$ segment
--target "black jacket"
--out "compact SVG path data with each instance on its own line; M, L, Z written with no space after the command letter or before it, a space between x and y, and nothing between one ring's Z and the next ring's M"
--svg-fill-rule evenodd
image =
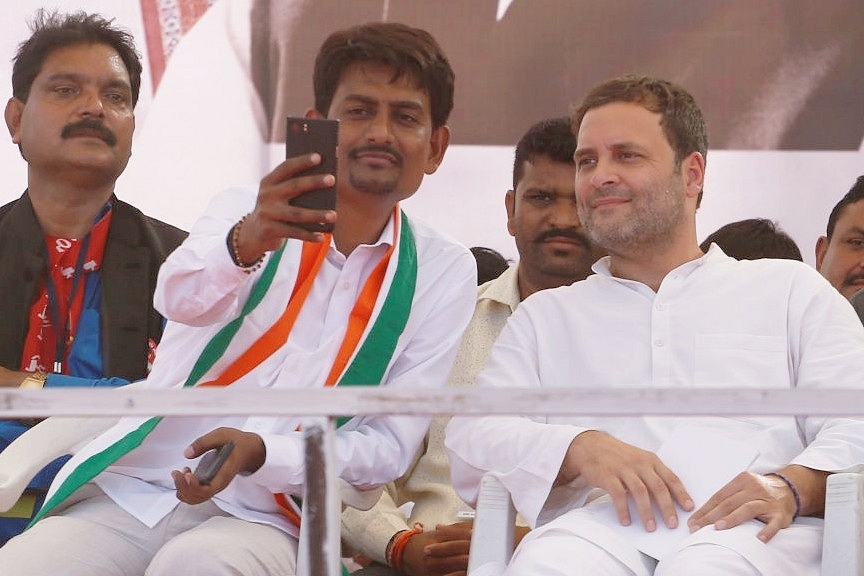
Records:
M186 237L186 232L145 215L140 210L114 197L113 212L101 270L102 293L100 311L104 376L121 377L132 381L147 377L148 338L158 342L162 337L163 319L153 307L153 296L159 267L165 259ZM44 234L35 216L29 196L26 191L19 199L0 207L0 365L18 371L28 327L30 308L45 267Z

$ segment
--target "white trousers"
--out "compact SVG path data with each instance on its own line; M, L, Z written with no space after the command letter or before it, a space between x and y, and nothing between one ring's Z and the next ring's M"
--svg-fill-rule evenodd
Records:
M622 537L594 521L583 508L568 512L531 532L522 540L505 572L505 576L682 576L696 574L703 576L820 576L822 523L815 519L800 519L790 527L780 531L767 545L758 540L755 535L765 526L756 520L732 529L719 531L710 526L688 536L676 550L668 554L659 562L640 552Z
M88 484L71 496L70 503L55 515L47 517L0 548L0 564L3 576L221 576L291 576L295 574L297 543L291 536L272 526L248 522L229 515L210 501L194 506L182 503L151 530L120 508L95 485Z

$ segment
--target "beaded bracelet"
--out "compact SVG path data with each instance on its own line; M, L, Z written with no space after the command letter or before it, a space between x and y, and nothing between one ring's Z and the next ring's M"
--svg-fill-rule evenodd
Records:
M264 254L260 255L255 261L248 263L241 260L239 256L239 238L240 230L250 214L246 214L232 227L226 239L226 243L228 248L229 254L234 264L243 269L246 274L250 274L260 268L264 260Z
M800 494L793 482L788 477L781 473L777 472L767 473L766 476L774 476L782 480L791 490L795 501L796 510L793 516L793 520L799 516L801 511L802 505Z
M402 573L402 563L404 550L409 540L415 535L423 533L423 529L422 524L417 523L413 529L409 529L403 530L394 534L386 548L385 554L388 564L396 573Z

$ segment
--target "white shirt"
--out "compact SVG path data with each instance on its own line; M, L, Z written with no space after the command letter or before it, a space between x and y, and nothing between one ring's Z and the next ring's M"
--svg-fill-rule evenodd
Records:
M569 388L864 388L864 331L848 302L817 273L805 264L785 260L735 261L714 246L706 256L678 267L666 276L656 294L644 284L611 276L606 258L594 265L595 275L573 285L532 295L515 311L493 349L487 369L479 376L478 385L490 387ZM654 452L682 422L703 425L758 447L759 455L749 469L758 473L774 471L790 462L825 471L845 470L864 463L864 422L855 418L697 418L641 417L637 418L489 417L476 419L455 417L448 426L446 440L456 490L469 502L475 501L480 478L485 471L496 471L510 491L518 510L532 526L543 523L584 502L590 490L578 480L550 492L569 444L576 435L588 429L601 429L626 442Z
M301 494L305 474L302 436L296 430L301 421L293 417L249 417L241 415L230 417L166 417L139 447L95 479L102 489L123 508L151 527L178 504L169 471L195 465L183 457L183 451L196 437L221 425L259 433L266 446L266 463L254 474L238 477L213 499L223 509L239 518L276 525L294 534L296 530L278 511L272 493ZM156 306L169 321L148 385L154 388L181 387L206 342L229 321L237 316L261 270L249 276L233 264L226 248L227 232L240 216L254 207L255 192L231 189L215 199L183 245L170 256L161 270L155 296ZM467 249L418 222L412 221L418 260L417 282L411 312L381 384L396 387L443 387L455 355L459 339L472 313L476 283L475 263ZM322 386L343 338L348 316L367 277L391 242L393 234L392 220L375 244L357 247L346 259L332 245L286 344L231 386L238 387L308 388ZM407 469L425 433L429 419L392 415L384 417L355 418L337 431L336 459L339 477L360 488L371 488L395 479ZM282 314L296 275L300 242L289 242L269 291L255 310L248 315L222 359L203 376L202 382L213 378Z

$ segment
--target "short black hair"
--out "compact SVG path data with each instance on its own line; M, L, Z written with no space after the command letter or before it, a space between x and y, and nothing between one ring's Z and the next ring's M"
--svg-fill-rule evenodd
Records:
M826 236L830 241L837 223L843 211L852 204L856 203L864 198L864 175L858 177L852 187L834 207L830 213L826 230Z
M712 243L716 243L727 255L739 260L752 260L766 258L788 259L792 260L803 261L801 252L795 241L774 222L763 218L753 218L726 224L711 234L700 244L700 248L706 253Z
M495 250L487 247L476 246L469 249L474 256L476 261L478 276L477 282L478 286L483 284L500 276L509 266L509 262L502 254Z
M433 128L438 128L445 125L453 106L455 75L448 60L436 40L424 30L393 22L373 22L334 32L322 44L315 61L313 79L315 109L326 117L344 71L353 64L369 62L385 65L393 71L393 82L407 75L415 80L420 88L429 95Z
M533 163L537 156L546 156L556 162L574 164L573 156L576 148L576 138L572 131L569 118L565 117L542 120L531 126L518 142L516 147L513 171L513 189L515 190L524 175L524 162Z
M131 33L113 25L114 20L105 18L98 14L89 14L82 11L67 14L41 9L36 12L31 24L32 36L20 44L13 60L12 84L14 97L26 103L33 83L40 72L46 59L57 49L84 44L103 44L111 47L118 53L126 68L130 78L133 107L137 104L141 82L142 65Z

